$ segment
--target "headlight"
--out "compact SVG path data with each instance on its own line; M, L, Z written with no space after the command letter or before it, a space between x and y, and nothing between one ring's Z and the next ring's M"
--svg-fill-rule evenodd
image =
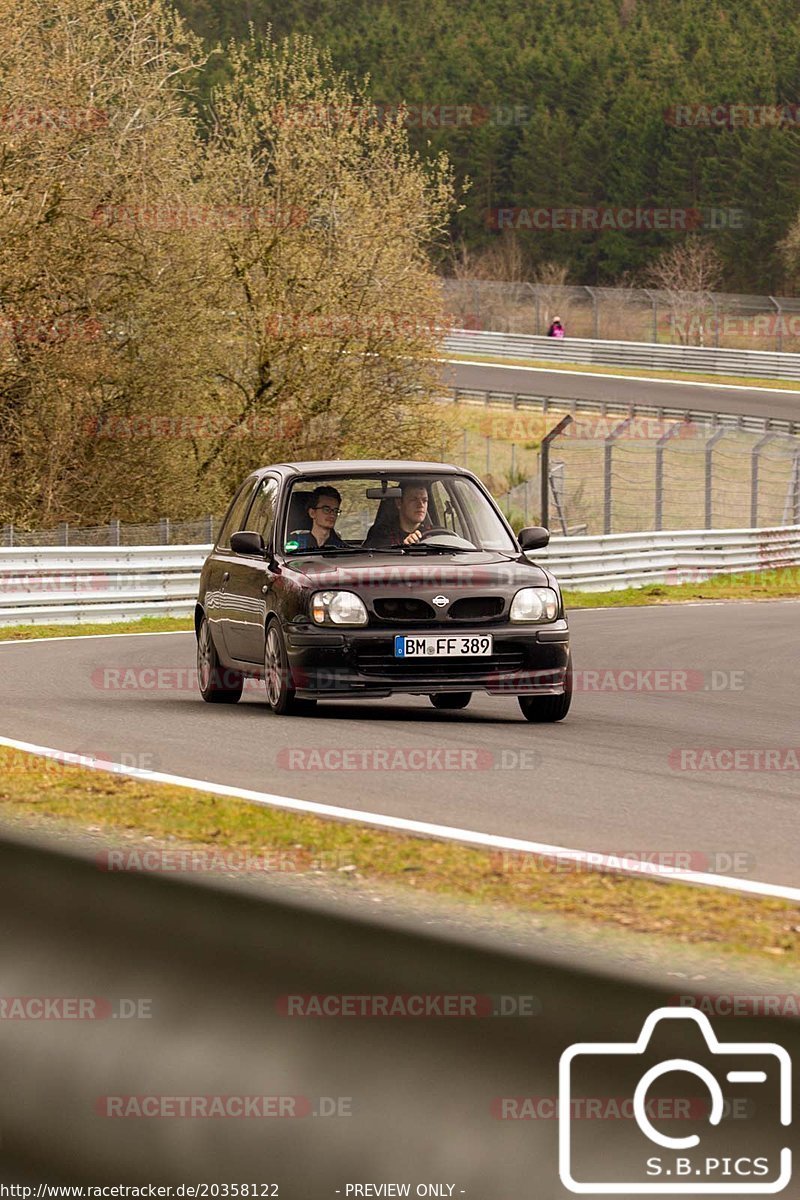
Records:
M555 620L557 616L559 607L557 593L549 588L524 588L517 592L513 599L510 610L510 620L521 622L546 622Z
M311 610L313 621L318 624L350 625L361 626L368 624L367 610L359 596L349 591L327 591L317 593L312 597Z

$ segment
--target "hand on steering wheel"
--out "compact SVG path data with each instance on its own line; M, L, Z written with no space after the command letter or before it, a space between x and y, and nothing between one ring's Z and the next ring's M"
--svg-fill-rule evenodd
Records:
M415 530L405 538L403 544L412 544L423 540L432 535L446 534L450 535L454 532L446 527L432 526L423 531L419 530Z

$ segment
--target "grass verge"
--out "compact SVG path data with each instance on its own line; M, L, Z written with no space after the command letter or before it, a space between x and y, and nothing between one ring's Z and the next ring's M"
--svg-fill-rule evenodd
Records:
M134 846L167 847L174 864L178 850L206 851L201 860L187 856L186 867L229 872L235 856L246 854L277 871L296 873L326 872L344 887L354 879L377 889L410 891L483 906L492 905L517 914L568 918L585 931L623 930L630 936L649 935L723 954L795 967L800 949L800 906L782 901L747 897L673 883L659 883L611 873L578 873L538 858L486 851L251 805L244 802L61 764L0 746L0 815L31 821L40 818L109 837L123 855L118 863L137 864L124 855L140 853Z
M39 638L70 637L105 634L175 632L194 629L191 616L185 617L169 617L141 618L136 620L101 623L84 623L43 625L31 624L0 627L0 642L5 641L30 640Z
M607 607L624 607L699 601L784 599L800 597L800 567L788 567L775 570L734 575L717 575L704 582L677 584L652 584L637 588L631 587L615 591L593 592L564 589L565 603L568 609Z
M444 362L456 361L480 364L496 364L526 368L531 367L557 371L578 372L586 374L609 375L682 381L692 383L713 383L722 386L742 386L791 391L800 390L800 381L733 376L652 369L634 368L612 365L608 366L580 363L558 362L547 360L508 358L499 356L452 354Z

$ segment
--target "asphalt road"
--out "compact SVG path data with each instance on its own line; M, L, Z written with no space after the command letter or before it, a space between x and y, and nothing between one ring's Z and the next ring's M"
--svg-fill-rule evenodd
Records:
M629 404L635 403L672 408L768 417L800 421L800 391L773 390L759 387L747 388L618 377L598 374L582 374L579 367L573 372L492 364L483 365L463 362L450 362L443 365L442 376L445 385L480 390L492 390L571 399L588 399Z
M800 885L800 860L797 854L798 770L763 769L764 758L750 758L751 769L729 769L730 758L690 757L694 750L757 752L798 746L795 690L800 608L793 601L576 611L571 618L578 685L571 714L563 724L545 727L524 723L515 699L478 695L463 712L439 712L423 697L357 703L323 702L316 718L274 718L255 686L232 708L204 705L193 686L194 638L188 634L0 644L4 736L181 775L322 802L586 850L618 854L676 853L669 863L791 886ZM376 755L369 768L320 770L312 753L350 750ZM380 752L425 751L426 770L384 769ZM692 769L711 760L722 764L722 769Z

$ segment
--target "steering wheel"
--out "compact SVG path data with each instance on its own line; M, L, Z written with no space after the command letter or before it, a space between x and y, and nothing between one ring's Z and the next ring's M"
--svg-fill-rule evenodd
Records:
M433 526L423 531L417 541L419 542L424 540L431 536L443 534L456 537L460 536L451 529L440 526Z

